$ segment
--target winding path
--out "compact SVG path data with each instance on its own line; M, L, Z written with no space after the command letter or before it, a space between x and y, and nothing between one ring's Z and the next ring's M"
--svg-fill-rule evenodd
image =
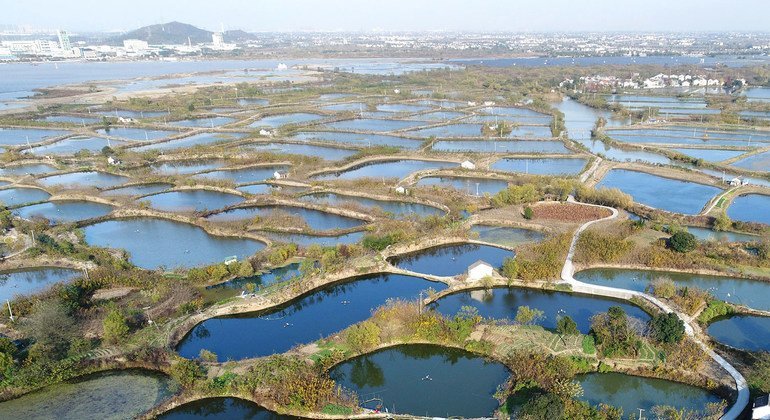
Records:
M717 354L705 343L697 337L691 324L691 318L675 311L663 302L645 293L611 287L587 284L574 279L574 265L573 260L577 242L581 233L595 223L616 219L619 213L616 209L610 207L581 203L585 205L609 209L613 214L604 218L587 222L578 228L573 237L566 260L561 273L562 282L570 285L573 291L581 293L617 298L628 300L634 297L638 297L647 300L667 313L674 312L685 322L685 331L709 356L728 372L735 382L738 395L735 402L721 419L730 420L738 418L749 403L749 390L745 378L728 362L722 357ZM577 203L573 196L569 196L567 201Z

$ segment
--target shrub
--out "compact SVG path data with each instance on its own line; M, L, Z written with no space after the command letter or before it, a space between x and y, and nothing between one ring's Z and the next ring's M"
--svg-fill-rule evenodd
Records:
M697 319L702 323L707 324L715 318L726 316L734 313L734 308L729 304L725 302L717 300L712 300L708 302L708 306L701 313Z
M375 235L367 235L363 238L362 242L362 246L367 249L375 251L382 251L389 246L395 244L399 240L397 234L391 234L393 233L379 236Z
M661 277L655 279L652 283L652 292L654 296L666 299L670 299L675 296L676 292L676 286L674 282L670 278L666 277Z
M206 349L201 349L199 353L199 359L206 362L217 362L217 355L213 352Z
M620 208L630 208L633 204L633 198L629 195L616 188L600 188L596 189L583 186L579 186L574 193L577 200L582 202Z
M106 342L114 344L123 341L127 336L129 332L129 327L124 316L120 310L114 307L108 314L106 318L103 321L103 336Z
M558 319L557 324L556 330L558 334L563 335L575 335L579 334L576 322L569 316L563 316Z
M685 330L684 322L674 313L673 312L665 314L660 314L654 317L650 322L650 329L652 337L656 340L663 343L677 343L681 341L684 336Z
M175 363L170 367L170 376L178 383L184 387L191 387L196 381L205 377L205 370L198 362L191 360L178 357Z
M681 253L685 253L689 252L693 250L697 247L698 242L695 236L688 232L682 231L678 231L671 236L668 242L670 248L676 251Z
M609 234L605 234L590 230L581 233L577 243L577 251L579 260L586 263L603 262L613 262L618 260L634 248L634 243L619 235Z
M531 220L534 216L534 212L532 208L528 206L524 208L523 217L528 220Z
M594 337L590 335L586 335L583 339L581 345L582 345L582 349L585 354L592 355L596 353L595 341Z
M518 306L517 312L515 318L515 322L522 325L529 325L537 322L544 318L544 311L537 309L533 309L526 305Z
M380 344L380 336L381 330L373 321L365 321L349 328L346 334L345 341L348 346L355 351L362 352L375 347Z

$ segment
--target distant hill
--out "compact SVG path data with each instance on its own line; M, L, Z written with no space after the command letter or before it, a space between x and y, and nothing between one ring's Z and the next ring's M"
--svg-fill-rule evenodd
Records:
M186 44L188 40L194 44L199 43L210 43L212 40L212 32L187 24L178 22L169 22L169 23L150 25L125 33L111 39L113 44L120 44L127 39L136 39L143 40L151 44Z
M224 32L224 38L225 42L240 42L252 40L257 39L256 35L246 32L242 30L229 30Z

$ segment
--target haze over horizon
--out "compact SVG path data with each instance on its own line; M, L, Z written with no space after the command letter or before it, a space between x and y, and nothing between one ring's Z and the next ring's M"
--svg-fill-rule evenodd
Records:
M138 0L119 6L112 2L35 0L21 2L2 0L3 15L0 19L0 25L16 25L40 28L60 28L76 32L122 32L147 25L177 21L187 23L209 30L240 29L252 32L329 31L376 31L575 32L583 31L602 32L631 31L635 32L742 31L768 31L766 16L770 15L770 2L759 0L740 0L732 3L728 10L720 0L685 0L677 1L653 0L623 4L610 0L544 0L537 2L523 2L500 0L478 0L472 4L464 0L391 0L387 2L339 0L261 0L257 2L190 0L183 3L152 0ZM742 14L740 19L726 19L726 13Z

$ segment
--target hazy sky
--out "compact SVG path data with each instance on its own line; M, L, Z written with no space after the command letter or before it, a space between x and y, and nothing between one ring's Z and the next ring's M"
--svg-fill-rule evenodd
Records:
M74 32L88 30L127 30L146 25L176 20L217 31L222 23L226 29L243 29L249 31L349 30L356 31L385 30L448 30L525 32L538 31L770 31L770 0L542 0L251 0L0 0L0 24L23 25L50 28L64 28Z

